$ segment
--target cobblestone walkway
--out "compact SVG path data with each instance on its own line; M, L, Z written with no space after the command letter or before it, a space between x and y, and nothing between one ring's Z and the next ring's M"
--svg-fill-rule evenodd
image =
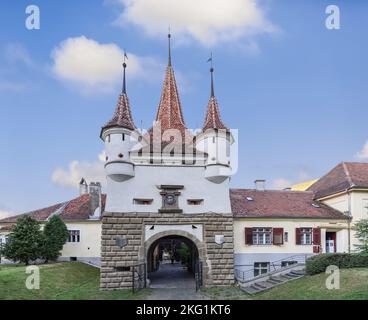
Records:
M166 264L161 264L158 271L150 273L148 276L150 283L149 287L152 289L152 293L148 296L147 300L199 300L206 299L206 297L200 293L195 291L195 280L193 275L184 268L181 264L177 263L173 264L170 263Z

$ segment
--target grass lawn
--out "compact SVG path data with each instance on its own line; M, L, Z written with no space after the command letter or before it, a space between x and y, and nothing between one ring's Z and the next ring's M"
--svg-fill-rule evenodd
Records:
M129 290L103 291L99 291L99 269L77 262L67 262L43 265L40 265L40 290L28 290L25 285L26 278L30 275L25 273L26 266L4 265L0 265L0 300L18 300L22 299L31 300L102 300L135 299L144 299L150 290L146 289L134 294Z
M29 300L102 300L135 299L144 299L150 294L152 289L144 289L134 295L131 290L99 291L99 269L77 262L67 262L44 265L40 265L40 290L28 290L25 285L26 278L30 275L25 273L26 267L18 265L0 265L0 300L18 300L22 299ZM328 275L324 273L312 276L307 276L276 287L268 291L251 296L246 294L235 286L223 288L202 288L201 293L210 299L217 300L241 300L245 299L260 300L275 300L279 299L290 300L315 300L338 299L350 300L361 299L368 300L368 268L341 269L340 290L328 290L325 285Z
M351 269L340 269L340 289L336 290L328 290L325 285L326 280L329 275L323 273L311 276L306 276L300 279L292 281L286 284L278 286L268 291L251 296L253 299L270 300L353 300L368 300L368 268L355 268Z

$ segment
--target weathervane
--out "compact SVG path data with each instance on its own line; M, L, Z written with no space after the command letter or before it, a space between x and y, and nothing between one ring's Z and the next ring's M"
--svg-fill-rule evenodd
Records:
M126 52L124 49L123 65L123 84L122 93L125 94L126 92L126 66L127 68L126 60L128 60L128 57Z
M210 57L207 61L208 62L212 63L211 64L210 73L211 71L211 97L214 97L214 90L213 75L214 70L213 65L213 58L212 51Z

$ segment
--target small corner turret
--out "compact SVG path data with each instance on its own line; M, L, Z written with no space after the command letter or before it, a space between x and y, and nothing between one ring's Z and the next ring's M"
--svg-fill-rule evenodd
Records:
M134 143L134 132L136 129L132 116L126 89L126 69L127 65L125 61L126 54L124 55L123 72L123 82L122 91L119 97L115 111L111 120L102 127L100 137L105 143L106 162L105 167L106 175L115 181L121 182L134 177L134 165L130 159L130 152L131 148Z

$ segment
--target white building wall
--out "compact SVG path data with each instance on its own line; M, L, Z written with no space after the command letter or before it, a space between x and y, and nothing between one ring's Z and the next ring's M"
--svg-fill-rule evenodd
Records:
M202 166L187 166L135 165L135 177L123 182L117 182L108 177L106 212L157 212L162 206L162 198L158 186L163 185L183 185L184 189L180 190L181 194L179 197L179 207L185 213L191 214L211 212L222 213L231 213L229 190L229 178L219 184L213 183L204 178L204 172L205 168ZM141 205L133 203L133 198L153 199L152 205ZM199 205L187 205L187 199L204 199L203 204Z
M313 245L297 245L295 238L296 234L295 228L321 228L321 236L322 252L326 252L326 247L325 243L326 235L326 231L335 231L337 238L337 252L348 252L348 239L347 223L344 221L330 220L302 219L254 219L236 218L234 221L234 242L235 264L235 269L246 270L252 268L255 262L271 262L289 258L293 260L292 256L298 256L299 259L313 255ZM254 227L282 228L289 234L287 243L284 236L284 244L280 245L245 245L245 228L256 228Z
M76 222L72 223L66 222L67 230L80 230L80 242L67 242L64 246L61 255L62 258L66 258L75 257L79 258L92 257L101 257L101 235L102 223L99 221L95 221L91 222L85 221L87 222Z

